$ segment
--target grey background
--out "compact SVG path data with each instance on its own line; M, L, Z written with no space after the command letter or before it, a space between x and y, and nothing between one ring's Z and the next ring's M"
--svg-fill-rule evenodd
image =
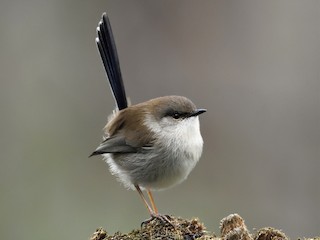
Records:
M320 1L287 1L253 1L89 1L17 0L0 2L0 69L1 73L0 102L1 113L0 164L0 231L2 239L87 239L97 227L104 226L111 233L118 230L125 232L138 227L141 221L148 217L146 209L135 192L125 190L110 174L101 158L87 158L101 140L102 129L114 104L94 41L96 27L102 13L108 10L115 36L127 92L133 103L164 95L176 94L188 96L200 107L207 108L208 112L201 116L201 128L205 143L204 152L200 162L185 182L174 188L154 194L160 211L189 218L198 215L210 230L218 233L219 219L237 211L245 219L249 229L271 226L282 229L292 238L320 235L320 189L319 184L320 150L320 71Z

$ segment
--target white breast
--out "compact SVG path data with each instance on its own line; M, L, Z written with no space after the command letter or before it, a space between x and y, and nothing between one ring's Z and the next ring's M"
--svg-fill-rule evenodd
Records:
M158 140L156 144L160 148L166 150L165 159L166 162L161 180L157 182L155 186L151 187L157 189L166 188L177 184L185 180L198 161L201 155L203 146L203 141L200 133L199 120L198 116L189 118L174 122L166 122L158 124L153 121L146 121L146 125L156 134ZM173 121L172 120L163 120L166 121Z

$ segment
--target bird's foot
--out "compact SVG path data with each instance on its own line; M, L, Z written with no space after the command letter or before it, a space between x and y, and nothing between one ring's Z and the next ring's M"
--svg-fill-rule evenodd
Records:
M152 213L150 218L149 218L145 220L141 223L141 227L143 227L145 225L149 224L152 220L157 219L159 219L162 223L166 224L167 223L173 227L175 227L175 226L171 221L172 218L168 215L165 215L157 213Z

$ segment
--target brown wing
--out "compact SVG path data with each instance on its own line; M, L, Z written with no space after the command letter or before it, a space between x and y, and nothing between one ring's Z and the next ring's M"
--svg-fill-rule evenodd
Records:
M100 155L106 153L134 153L138 152L143 149L146 151L152 149L154 140L153 136L142 121L143 116L143 111L135 111L135 106L131 106L116 113L108 123L105 128L105 130L107 137L98 147L92 154L91 156L96 155Z

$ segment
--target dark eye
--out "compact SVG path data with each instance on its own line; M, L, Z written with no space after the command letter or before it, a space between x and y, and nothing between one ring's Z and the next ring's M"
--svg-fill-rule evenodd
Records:
M164 117L170 117L174 119L181 119L187 117L187 114L183 112L176 111L172 109L169 109L164 115Z
M172 116L174 119L179 119L180 118L180 114L178 112L174 112Z

